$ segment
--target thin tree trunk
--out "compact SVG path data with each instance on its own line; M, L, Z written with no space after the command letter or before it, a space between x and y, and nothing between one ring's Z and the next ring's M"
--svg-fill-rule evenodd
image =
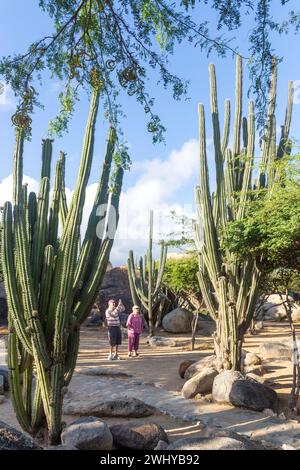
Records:
M198 320L199 316L199 312L198 310L194 313L192 323L192 328L191 345L191 350L193 351L195 347L195 343L197 328Z

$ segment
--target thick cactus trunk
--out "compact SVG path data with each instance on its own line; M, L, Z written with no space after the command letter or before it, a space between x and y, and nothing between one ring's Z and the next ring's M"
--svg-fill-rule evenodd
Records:
M65 171L65 155L61 153L57 164L51 205L49 200L52 142L48 139L43 142L41 182L38 199L33 192L27 198L27 188L23 186L23 157L24 133L22 129L17 129L14 162L13 206L9 201L5 204L3 214L3 270L9 308L9 365L12 402L19 422L25 431L35 436L46 420L50 445L58 444L60 440L63 397L74 370L78 353L80 326L90 312L105 273L113 240L112 232L103 234L103 239L97 238L97 208L108 201L110 176L116 139L115 130L110 130L105 156L94 203L83 242L79 242L86 190L93 158L95 127L100 93L96 90L93 95L85 135L79 172L70 208L66 206L64 175ZM124 169L118 164L114 176L115 186L110 201L116 217L116 227L119 219L118 209ZM62 232L58 238L60 220Z
M293 86L289 84L288 100L285 120L279 145L276 147L275 114L277 72L274 64L270 95L270 100L257 179L254 185L252 177L255 143L255 119L253 101L249 103L248 119L242 117L242 59L237 57L235 105L235 113L232 150L228 148L230 117L230 104L226 100L223 134L221 138L220 130L215 70L213 65L209 66L213 139L215 152L216 184L215 191L211 195L206 149L205 113L203 105L199 105L200 183L196 190L196 202L198 214L198 221L195 225L195 240L199 255L199 272L198 276L200 288L209 313L216 323L216 331L214 335L215 352L219 370L226 369L240 370L242 346L245 334L252 320L257 299L260 274L257 261L250 257L242 261L223 247L222 240L231 221L242 221L245 216L247 202L254 197L254 188L260 188L260 197L267 197L276 178L275 160L282 157L288 146L288 139L291 120L293 95Z

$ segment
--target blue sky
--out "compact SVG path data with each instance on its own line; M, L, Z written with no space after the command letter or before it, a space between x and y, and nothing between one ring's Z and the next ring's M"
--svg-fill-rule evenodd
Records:
M133 163L131 171L125 175L122 208L126 200L130 206L135 205L134 209L129 209L127 219L135 212L134 220L127 221L126 229L116 244L112 256L113 264L126 263L127 249L133 247L140 254L145 248L145 239L147 215L150 208L166 213L173 208L182 209L184 205L190 206L193 202L193 192L197 179L197 103L203 102L207 110L207 137L211 136L209 109L208 80L208 63L215 62L218 81L218 93L221 118L223 114L223 103L225 98L234 98L234 60L230 55L224 60L213 55L208 58L198 49L184 43L179 47L170 61L170 67L172 71L190 81L187 100L173 101L171 92L158 88L154 82L148 86L156 97L156 110L167 129L166 143L153 146L151 137L146 130L146 122L142 109L133 99L123 94L121 100L127 116L122 123L125 136L128 142ZM38 8L38 0L0 0L1 11L0 22L0 56L24 50L29 43L52 30L51 20ZM24 173L34 180L39 179L41 139L46 136L48 121L54 117L58 109L57 97L59 92L59 82L46 76L40 95L41 100L45 106L45 110L37 110L34 116L32 141L26 144L25 153ZM54 142L54 156L62 149L67 152L67 168L66 185L72 190L75 182L80 156L82 140L88 108L88 97L83 93L70 126L69 133ZM284 56L284 62L279 66L277 124L283 123L288 80L300 80L300 67L298 57L299 36L292 35L274 38L274 44L279 55ZM10 182L8 178L11 173L14 136L10 118L13 112L13 97L8 93L0 98L0 137L1 141L0 190L0 203L8 196ZM94 164L92 170L87 200L92 197L102 158L107 127L100 112L97 133ZM297 88L300 83L296 85L296 96L292 126L292 136L300 138L300 94ZM247 38L251 25L246 23L240 32L235 32L236 43L240 45L241 52L247 55ZM299 1L290 1L289 9L297 8ZM275 2L279 6L275 7L275 14L281 14L280 2ZM215 17L207 8L208 18L213 22ZM245 70L245 89L248 85L247 70ZM133 232L137 232L134 240L129 240ZM245 111L246 109L246 89L245 91Z

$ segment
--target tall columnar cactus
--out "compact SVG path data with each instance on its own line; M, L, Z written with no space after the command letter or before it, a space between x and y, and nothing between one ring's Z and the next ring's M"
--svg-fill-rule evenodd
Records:
M154 260L152 255L153 237L153 211L150 212L149 233L149 242L147 255L140 257L139 264L139 276L137 273L137 268L134 261L134 255L132 249L129 253L128 264L128 273L131 292L133 302L142 305L147 312L148 315L149 331L150 336L153 336L154 332L153 309L162 294L160 289L167 255L167 246L163 241L161 245L160 258L158 263Z
M55 444L60 440L63 396L72 377L78 353L80 325L85 320L93 305L105 272L114 238L104 235L103 240L97 237L96 231L99 220L96 208L110 200L118 222L118 209L124 169L118 164L115 175L115 189L109 198L109 183L116 138L114 129L110 128L102 169L94 202L83 241L79 241L86 190L93 158L95 126L99 101L99 92L95 90L91 100L90 111L85 134L80 167L72 200L69 209L66 203L64 178L65 168L65 156L62 152L56 166L52 197L50 203L50 174L52 150L52 140L43 140L42 153L42 168L39 194L31 193L27 196L27 190L23 183L23 158L24 130L16 129L16 143L14 157L13 203L5 202L3 218L3 270L9 308L9 367L12 399L17 418L23 429L33 435L43 426L46 420L50 444Z
M274 64L270 95L270 101L264 135L262 141L262 150L256 180L252 175L255 147L255 124L254 105L251 100L249 104L248 118L242 118L242 58L237 56L235 112L232 149L228 148L228 141L230 125L230 105L226 100L224 129L221 137L219 118L215 69L213 65L209 66L210 80L210 94L216 176L215 192L210 194L209 173L206 150L205 117L203 104L199 104L200 161L200 183L196 190L196 202L198 213L198 221L195 225L195 238L199 256L199 284L209 313L216 322L216 330L214 338L215 348L219 369L230 369L239 370L241 366L241 350L245 333L249 326L253 315L258 293L258 285L260 277L259 264L256 260L250 257L241 261L222 246L222 238L226 233L229 221L240 221L244 218L248 201L255 196L254 188L258 188L261 197L267 197L276 177L275 160L281 158L285 153L290 151L289 134L292 110L293 94L293 83L289 83L288 100L285 121L278 146L276 146L276 128L275 113L277 72Z

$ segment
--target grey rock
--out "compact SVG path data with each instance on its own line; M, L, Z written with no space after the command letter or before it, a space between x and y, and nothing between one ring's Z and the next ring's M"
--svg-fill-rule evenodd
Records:
M0 451L3 450L43 450L29 437L28 437L21 432L1 421L0 422Z
M176 341L169 338L157 336L152 336L154 337L149 338L148 342L151 347L176 347Z
M292 311L292 316L291 314L293 322L300 322L300 308L297 308Z
M75 447L80 450L111 450L112 448L113 440L112 435L107 424L103 421L96 417L90 416L86 417L82 417L68 425L63 431L61 435L62 444L70 447Z
M160 425L153 423L145 423L140 424L135 422L136 423L129 423L118 425L114 425L109 428L113 436L114 444L119 448L138 449L154 449L158 445L159 441L169 442L168 436L164 430Z
M215 367L216 361L216 359L215 355L211 355L203 358L198 361L194 363L186 369L184 376L184 377L187 381L195 375L201 372L204 368L209 367Z
M259 351L261 356L265 358L270 358L289 359L291 355L291 347L287 343L281 342L267 342L261 344L260 347Z
M277 411L278 409L278 397L276 392L269 387L258 382L248 379L239 372L231 371L223 371L215 378L213 386L212 395L214 401L224 403L228 403L237 406L257 411L261 411L267 408Z
M185 373L188 367L189 367L197 361L187 360L185 360L180 363L178 371L180 377L183 378L184 378Z
M193 315L192 313L185 309L180 308L176 308L164 316L162 321L162 325L165 331L172 333L186 333L190 332L192 328L191 326Z
M64 405L64 414L76 415L102 417L130 417L135 418L151 416L156 412L156 408L147 404L136 398L125 398L122 397L111 400L99 400L99 402L90 403L83 400L75 405L71 402Z
M244 365L247 366L253 365L257 365L261 364L261 358L256 354L251 352L247 352L243 361Z
M230 403L230 394L232 387L233 383L238 380L244 380L243 374L237 371L224 371L215 377L212 390L212 397L215 402L224 403Z
M188 399L193 398L198 394L202 394L211 393L214 379L218 374L218 372L215 368L211 367L207 367L202 369L201 373L194 375L190 380L186 381L182 389L182 394L184 398Z
M169 444L168 443L168 442L161 440L159 440L158 443L154 449L155 450L166 450Z

